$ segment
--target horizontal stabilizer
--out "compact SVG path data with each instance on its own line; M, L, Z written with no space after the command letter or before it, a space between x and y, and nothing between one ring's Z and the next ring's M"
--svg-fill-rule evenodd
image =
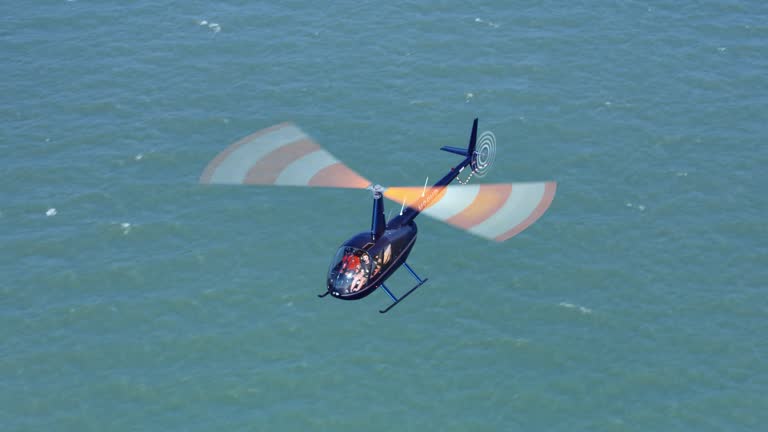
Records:
M441 147L441 150L459 155L463 156L467 156L468 154L467 149L460 148L449 146L445 146Z

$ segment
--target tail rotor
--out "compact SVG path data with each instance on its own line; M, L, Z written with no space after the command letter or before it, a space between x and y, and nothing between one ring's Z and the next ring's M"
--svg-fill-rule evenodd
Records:
M496 138L492 131L485 131L478 137L476 148L472 155L470 166L471 166L474 176L481 178L487 174L495 161L496 149Z

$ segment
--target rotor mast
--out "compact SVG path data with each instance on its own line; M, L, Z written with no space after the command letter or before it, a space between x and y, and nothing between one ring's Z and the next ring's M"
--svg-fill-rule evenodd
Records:
M373 205L371 229L371 236L373 241L378 240L384 233L386 229L386 222L384 213L383 194L385 188L377 184L369 187L368 189L372 191L373 199L374 200Z

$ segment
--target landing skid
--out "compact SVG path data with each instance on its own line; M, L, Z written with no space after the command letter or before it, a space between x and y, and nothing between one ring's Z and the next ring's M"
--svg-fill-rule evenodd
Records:
M422 280L407 263L403 263L404 265L415 279L417 280L418 284L413 287L399 298L397 298L382 282L381 286L389 296L392 299L393 303L383 310L379 310L380 313L386 313L391 309L398 304L408 296L422 285L428 281L428 277Z

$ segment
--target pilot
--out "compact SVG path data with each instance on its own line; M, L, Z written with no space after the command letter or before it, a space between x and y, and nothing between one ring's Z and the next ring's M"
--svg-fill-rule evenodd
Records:
M356 256L351 253L346 253L341 260L342 264L340 268L340 272L346 272L348 277L352 275L348 274L353 271L359 264L359 260Z
M351 269L354 269L360 266L360 260L356 255L350 254L345 257L347 261L347 267Z

